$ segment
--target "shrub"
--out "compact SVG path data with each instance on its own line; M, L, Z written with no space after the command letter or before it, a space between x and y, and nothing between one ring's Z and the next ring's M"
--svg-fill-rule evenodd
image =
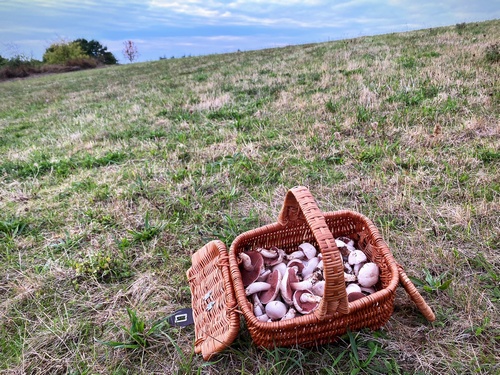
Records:
M71 43L65 42L59 42L51 45L46 51L43 56L43 62L50 64L66 64L69 60L88 57L87 56L78 43L72 42Z
M41 62L37 60L28 58L21 55L17 55L9 59L4 58L0 56L0 79L19 78L27 77L31 74L40 72Z
M107 51L107 47L103 46L102 44L95 40L86 41L88 40L81 38L76 40L72 42L78 44L88 57L92 57L98 60L98 61L107 65L117 64L117 60L112 53Z

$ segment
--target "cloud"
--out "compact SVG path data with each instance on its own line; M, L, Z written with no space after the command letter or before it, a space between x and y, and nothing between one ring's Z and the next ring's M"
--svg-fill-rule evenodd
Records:
M384 2L377 0L151 0L29 0L0 1L0 31L3 41L12 42L33 51L39 57L50 43L62 38L73 39L81 37L98 40L114 47L112 52L121 54L123 40L129 39L145 42L143 47L155 55L153 44L157 42L157 50L167 50L174 55L210 53L225 51L265 48L282 45L307 43L431 27L491 19L500 17L500 10L492 0L462 0L439 2L431 0L388 0ZM161 38L166 36L173 38L166 42ZM151 59L145 51L142 59ZM35 39L39 39L39 46L35 46ZM178 47L177 54L173 47Z
M166 9L175 14L181 14L189 19L193 23L199 23L215 25L242 25L251 26L260 25L264 26L307 27L319 27L316 23L305 20L310 20L309 13L311 9L307 10L304 8L311 7L316 7L326 2L322 0L307 0L303 1L295 0L253 0L245 1L239 0L226 2L209 0L207 1L191 0L183 1L153 0L148 4L154 9Z

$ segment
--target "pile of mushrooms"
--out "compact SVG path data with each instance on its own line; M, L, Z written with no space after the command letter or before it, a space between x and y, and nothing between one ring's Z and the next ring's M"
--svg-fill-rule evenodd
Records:
M325 285L322 255L311 243L303 242L293 253L287 254L283 250L273 246L269 249L259 248L239 254L241 276L246 295L252 303L255 316L261 321L271 321L284 320L311 313L318 307L323 295ZM344 275L349 303L376 291L375 286L379 280L379 268L375 263L369 262L363 250L356 249L354 241L346 237L340 237L335 240L336 244L342 255L344 263Z

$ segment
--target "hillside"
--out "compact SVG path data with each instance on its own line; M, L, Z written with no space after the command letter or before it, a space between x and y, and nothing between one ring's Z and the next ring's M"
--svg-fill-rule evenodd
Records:
M500 83L500 20L417 31L256 51L174 59L0 82L0 372L7 374L216 374L228 368L242 374L341 374L346 373L443 374L500 373L500 287ZM309 349L285 348L266 350L255 348L243 324L235 343L209 364L193 353L194 329L168 327L163 318L192 303L186 273L191 264L191 255L210 240L220 239L229 247L237 234L276 221L287 190L295 185L307 185L323 212L347 209L361 212L372 220L393 253L436 314L437 322L427 323L401 287L397 291L394 314L383 329L349 334L335 344ZM129 344L130 348L113 348L113 343Z

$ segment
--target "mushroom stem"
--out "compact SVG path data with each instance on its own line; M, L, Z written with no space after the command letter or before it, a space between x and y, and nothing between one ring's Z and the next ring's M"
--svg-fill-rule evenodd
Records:
M287 259L289 260L296 259L302 259L307 258L302 250L298 250L298 251L293 252L287 255Z
M267 269L265 269L259 276L257 280L257 281L261 282L259 281L265 281L267 277L268 277L271 272L271 270Z
M321 297L315 295L310 293L303 293L300 297L300 301L304 303L310 302L314 303L318 303L321 302Z
M344 276L345 282L355 282L357 279L356 275L346 274L348 273L344 272Z
M250 271L254 269L254 266L252 265L252 261L250 257L245 253L243 252L239 254L239 257L242 261L243 268L248 271Z
M285 320L294 318L296 315L296 310L292 307L290 307L286 314L281 318L281 320Z
M247 295L248 296L261 291L267 290L271 288L271 286L269 283L263 282L255 282L251 284L245 289L246 296Z
M310 289L313 287L317 280L316 277L315 278L313 274L313 277L311 277L306 280L305 280L298 282L294 282L290 284L292 290L305 290Z
M316 268L319 262L319 258L317 257L312 257L307 263L302 271L302 275L305 279L308 276L313 273L313 272Z
M262 248L258 248L257 251L260 252L263 257L273 259L278 257L278 253L277 248L268 249Z

